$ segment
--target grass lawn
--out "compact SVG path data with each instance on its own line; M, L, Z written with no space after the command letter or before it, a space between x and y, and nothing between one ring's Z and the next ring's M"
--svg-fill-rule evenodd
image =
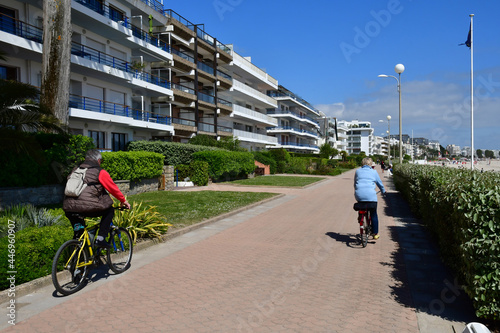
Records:
M158 212L166 218L168 223L172 224L176 228L188 226L209 218L217 216L265 199L278 195L273 193L237 192L213 191L186 192L178 191L160 191L139 194L130 196L127 198L130 203L143 201L143 206L156 206Z
M274 175L270 176L260 176L250 179L246 179L233 181L229 182L244 185L250 185L271 186L294 187L300 187L308 185L320 181L326 178L320 177L312 177L290 176L279 176Z

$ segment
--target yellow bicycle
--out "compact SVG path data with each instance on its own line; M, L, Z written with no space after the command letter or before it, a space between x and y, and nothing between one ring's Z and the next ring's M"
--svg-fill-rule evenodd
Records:
M97 267L105 260L112 271L117 274L121 273L127 270L130 266L133 250L133 243L129 232L124 228L111 225L109 243L112 247L108 249L106 248L95 248L94 243L99 226L98 224L89 228L85 227L82 234L79 238L66 241L58 250L53 260L52 269L52 281L57 291L63 295L70 295L82 289L87 281L87 277L92 267Z

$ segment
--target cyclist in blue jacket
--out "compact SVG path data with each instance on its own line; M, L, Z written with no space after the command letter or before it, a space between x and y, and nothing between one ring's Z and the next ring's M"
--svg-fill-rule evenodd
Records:
M373 228L374 239L379 239L378 231L379 227L377 211L377 198L376 185L384 195L386 192L382 182L377 172L372 167L373 162L371 158L365 157L362 161L362 167L356 170L354 181L355 193L355 197L358 202L370 202L374 208L369 209Z

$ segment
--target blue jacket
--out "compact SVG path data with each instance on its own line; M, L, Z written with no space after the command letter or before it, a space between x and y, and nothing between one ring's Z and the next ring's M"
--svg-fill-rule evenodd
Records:
M355 192L355 197L357 201L364 201L377 202L377 197L375 184L383 192L381 193L385 193L385 189L381 180L377 172L369 166L366 165L356 170L354 182Z

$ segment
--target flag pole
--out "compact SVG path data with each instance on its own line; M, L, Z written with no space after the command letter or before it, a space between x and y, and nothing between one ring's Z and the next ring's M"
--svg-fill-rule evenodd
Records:
M474 14L470 14L470 43L471 65L470 83L471 115L471 170L475 169L474 168L474 152L475 154L474 145L474 124L473 101L473 20Z

